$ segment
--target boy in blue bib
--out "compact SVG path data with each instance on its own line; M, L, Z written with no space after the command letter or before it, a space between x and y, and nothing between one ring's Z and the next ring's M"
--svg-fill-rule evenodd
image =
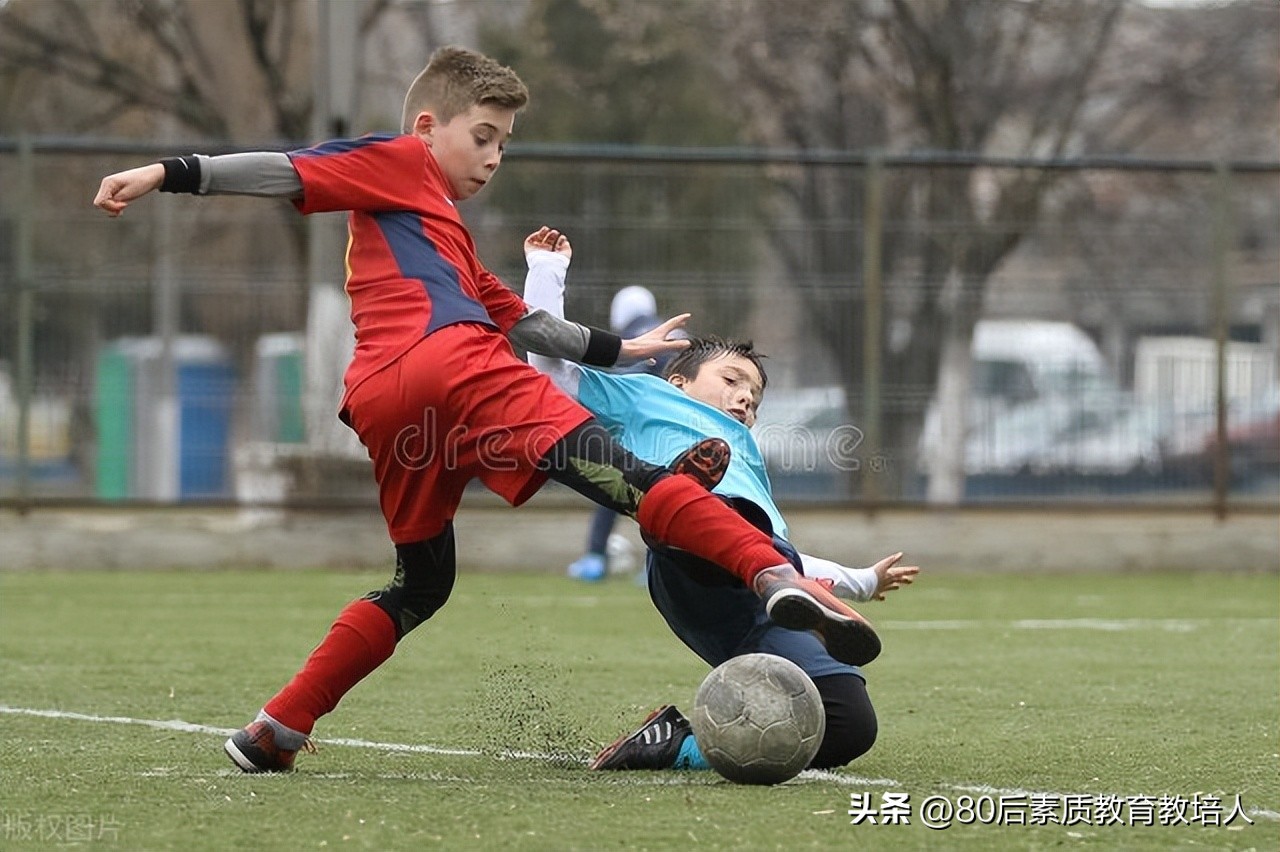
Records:
M722 438L731 450L730 462L713 491L774 539L774 544L808 577L818 579L840 598L862 601L883 598L887 592L912 582L919 568L897 564L903 554L896 553L867 568L854 569L798 552L790 543L786 522L773 500L765 464L751 432L767 379L761 360L750 343L708 338L695 339L667 365L665 378L644 374L613 374L562 360L531 354L530 362L588 409L633 455L653 463L667 465L691 445L706 438ZM687 552L651 545L647 551L648 585L652 601L676 636L713 668L735 656L752 653L773 653L800 665L819 689L827 716L826 735L810 767L827 768L845 765L871 748L877 735L877 722L861 669L835 660L815 631L784 629L770 620L759 596L730 573ZM605 748L590 764L592 769L635 769L708 768L685 717L672 705L663 705L638 728ZM566 236L544 227L525 239L527 273L524 297L527 304L563 318L564 285L572 250Z

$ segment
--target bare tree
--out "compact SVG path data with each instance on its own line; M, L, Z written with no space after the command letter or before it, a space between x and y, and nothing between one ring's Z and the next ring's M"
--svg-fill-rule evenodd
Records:
M39 133L196 141L209 147L221 142L300 144L311 137L314 90L313 46L318 0L21 0L12 0L0 9L0 95L5 98L0 134L16 129ZM213 215L200 219L200 238L190 240L184 254L193 269L220 269L229 255L264 269L301 269L308 238L305 222L285 206L279 206L284 232L276 228L245 229ZM253 330L298 326L307 297L300 277L292 294L272 293L273 311L241 299L191 294L186 308L208 331L237 342ZM395 7L391 0L361 0L356 38L365 39ZM431 34L425 7L403 11L410 33Z
M169 0L46 0L15 0L0 10L0 76L27 80L25 90L38 95L10 105L24 128L45 133L133 137L220 142L306 139L312 107L311 56L312 5L302 0L229 0L202 4ZM201 238L187 250L193 264L216 268L227 253L260 259L267 266L285 250L293 258L305 257L306 231L298 217L282 209L287 243L241 234L213 221L202 222ZM213 319L209 331L236 342L246 329L296 322L304 294L300 289L278 305L290 317L252 309L244 300L191 296L187 308L197 316Z
M788 2L724 0L716 6L716 22L726 47L728 79L762 144L803 149L924 150L1052 157L1067 153L1078 139L1083 108L1124 7L1123 0L890 0L858 3L829 0ZM933 169L895 172L886 193L888 222L910 212L929 222L949 222L948 227L917 235L888 234L883 249L885 276L903 335L883 352L886 380L913 389L917 401L885 409L886 449L901 473L914 454L926 399L941 383L942 397L963 400L967 386L969 345L990 275L1028 234L1057 172L1027 169L992 171ZM861 328L862 293L850 274L864 190L857 182L832 180L814 169L778 176L783 217L794 225L774 230L775 247L797 285L818 337L830 347L851 401L862 371L862 344L849 332ZM963 429L952 438L949 473L931 485L932 496L945 502L959 498Z
M1122 151L1151 156L1175 154L1206 160L1273 160L1280 131L1280 6L1267 2L1238 2L1227 5L1178 8L1130 7L1116 36L1114 59L1101 69L1097 86L1115 98L1114 121L1081 123L1082 146L1088 151ZM1119 377L1127 381L1136 333L1192 327L1207 309L1204 283L1220 179L1201 175L1115 172L1072 182L1056 202L1060 228L1090 287L1067 292L1080 315L1101 332L1103 347ZM1231 278L1243 302L1249 293L1255 314L1235 318L1244 322L1268 322L1266 304L1276 307L1274 259L1280 239L1276 224L1280 201L1273 178L1236 175L1231 183L1236 205L1236 245L1230 247Z
M1190 156L1202 158L1274 159L1280 120L1280 6L1268 0L1240 0L1227 4L1201 4L1178 7L1128 6L1108 60L1099 71L1096 87L1115 100L1107 121L1083 121L1080 128L1081 146L1087 151Z
M73 132L107 129L127 113L171 116L184 128L200 138L227 141L248 136L293 140L305 138L311 106L309 48L310 5L296 0L239 0L217 3L187 3L170 0L105 0L91 4L78 0L14 0L0 16L0 71L36 71L71 83L104 99L99 110L72 117L66 129ZM258 107L246 114L241 108L248 97Z

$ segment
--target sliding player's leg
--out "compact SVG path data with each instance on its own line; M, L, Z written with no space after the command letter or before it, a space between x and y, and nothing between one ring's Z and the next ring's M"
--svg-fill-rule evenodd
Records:
M711 564L683 555L650 553L648 575L651 600L675 635L712 668L734 657L754 653L776 654L795 663L812 679L822 699L827 721L823 740L809 768L830 768L847 764L870 749L876 739L877 721L860 669L834 660L816 633L784 629L768 619L761 600L739 582ZM676 707L665 704L643 721L638 728L616 739L592 760L589 768L604 770L651 769L709 769L689 723Z

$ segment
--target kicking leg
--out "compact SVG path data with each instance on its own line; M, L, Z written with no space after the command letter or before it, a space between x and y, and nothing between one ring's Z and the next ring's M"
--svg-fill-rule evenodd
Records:
M624 448L594 419L578 427L554 445L540 464L550 476L596 502L636 519L647 534L663 543L689 551L728 570L749 584L763 570L787 561L773 547L771 538L751 526L709 492L695 472L714 465L704 465L697 451L677 461L683 475L673 475L672 470L640 460ZM718 439L710 439L711 447L724 444Z

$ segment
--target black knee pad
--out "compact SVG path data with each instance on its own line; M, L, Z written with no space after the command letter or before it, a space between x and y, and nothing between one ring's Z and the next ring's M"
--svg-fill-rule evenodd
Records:
M451 593L456 577L456 556L453 527L450 522L443 532L432 539L396 546L397 560L395 576L383 589L369 593L364 597L388 613L396 627L397 640L428 619L445 604Z
M843 766L869 751L876 740L879 725L862 677L852 674L838 674L813 679L821 695L826 713L826 728L823 741L809 768L822 769Z

